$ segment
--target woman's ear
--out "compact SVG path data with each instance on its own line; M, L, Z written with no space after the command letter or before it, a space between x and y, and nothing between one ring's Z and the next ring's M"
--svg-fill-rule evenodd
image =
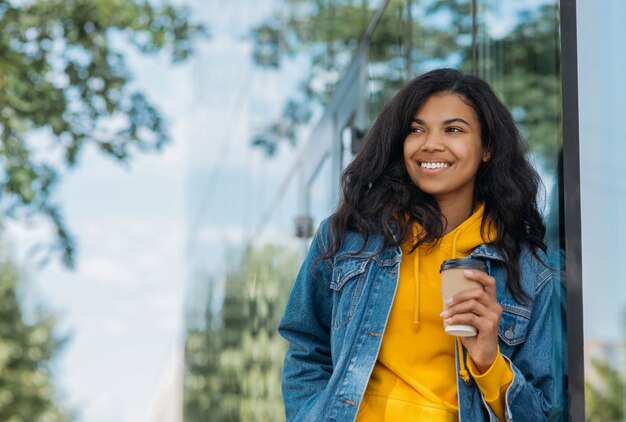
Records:
M491 155L490 151L485 151L483 154L482 161L484 162L488 162L490 160L491 156Z

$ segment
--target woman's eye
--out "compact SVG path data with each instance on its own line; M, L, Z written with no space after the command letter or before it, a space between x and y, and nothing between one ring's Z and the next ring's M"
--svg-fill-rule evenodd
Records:
M446 132L451 132L453 133L462 132L462 130L460 128L456 127L450 127L446 129Z
M423 128L419 127L411 127L410 129L410 133L422 133L424 132Z

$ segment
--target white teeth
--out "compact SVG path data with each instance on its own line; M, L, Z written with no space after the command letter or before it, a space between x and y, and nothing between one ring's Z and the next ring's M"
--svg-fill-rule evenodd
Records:
M449 164L444 162L436 162L438 163L430 162L422 162L421 164L421 168L428 169L434 169L445 168L449 167Z

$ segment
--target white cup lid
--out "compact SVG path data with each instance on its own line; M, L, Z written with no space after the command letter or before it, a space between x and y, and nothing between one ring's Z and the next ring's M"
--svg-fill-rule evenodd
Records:
M469 337L477 335L477 330L475 327L467 325L450 325L445 327L445 332L451 335L461 337Z

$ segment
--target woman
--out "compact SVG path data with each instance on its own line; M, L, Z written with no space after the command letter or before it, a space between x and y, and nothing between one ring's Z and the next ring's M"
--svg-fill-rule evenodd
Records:
M523 144L510 113L484 81L451 69L437 69L408 82L385 107L367 135L362 149L342 175L343 198L336 212L319 227L292 291L278 330L289 343L283 371L283 396L288 420L382 421L415 421L545 420L553 407L551 296L556 277L545 263L544 224L536 202L540 178L525 157ZM468 256L486 262L488 272L466 271L465 277L480 283L482 287L456 294L443 313L439 269L443 260ZM444 333L444 324L469 324L478 330L477 336L456 338Z

